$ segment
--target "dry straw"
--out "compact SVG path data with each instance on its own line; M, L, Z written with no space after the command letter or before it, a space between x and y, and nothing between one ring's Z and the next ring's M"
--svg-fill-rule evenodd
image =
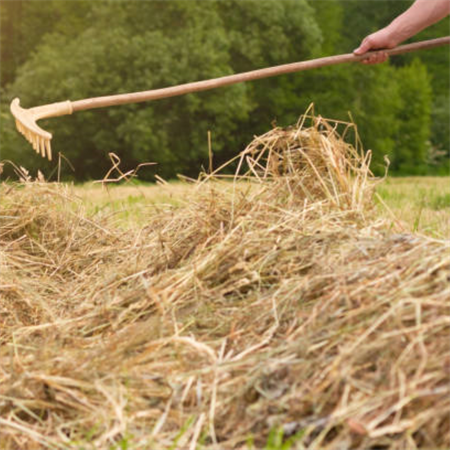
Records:
M89 214L66 187L37 181L1 186L0 219L0 449L164 449L209 449L256 448L290 439L294 449L445 449L450 447L449 391L450 357L449 327L450 259L448 243L390 231L374 216L372 196L375 181L368 168L370 155L346 143L338 133L355 133L351 126L304 116L294 128L273 130L256 138L237 159L237 173L232 182L221 180L220 171L206 176L192 188L184 206L162 208L148 218L144 229L124 231L110 218Z

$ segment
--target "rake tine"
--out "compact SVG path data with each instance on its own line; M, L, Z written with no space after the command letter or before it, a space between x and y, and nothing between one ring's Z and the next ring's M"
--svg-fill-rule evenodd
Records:
M47 152L47 156L49 161L53 160L52 159L52 155L51 144L49 139L45 139L44 142Z
M61 102L32 108L27 109L20 107L20 102L17 98L12 101L10 108L12 113L16 120L16 126L19 132L24 135L26 139L30 142L35 151L43 157L47 157L50 161L52 157L50 142L52 135L38 126L36 122L40 119L70 114L72 113L72 105L70 101Z
M45 139L41 137L39 137L38 140L38 144L40 152L43 158L44 157L46 156L46 153L43 140Z
M45 139L41 137L39 139L39 146L41 155L45 158L47 156L46 152L45 143Z

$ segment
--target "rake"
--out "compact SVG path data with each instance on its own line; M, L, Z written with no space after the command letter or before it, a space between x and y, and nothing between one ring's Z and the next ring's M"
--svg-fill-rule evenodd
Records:
M37 152L51 161L52 157L51 144L52 134L44 130L37 125L37 120L72 114L74 112L118 105L142 102L182 95L194 92L202 91L247 81L338 64L362 61L377 52L373 51L363 55L345 54L276 66L222 77L208 80L189 83L171 87L139 92L98 97L74 101L65 101L26 109L21 107L19 99L15 98L12 102L10 108L12 113L15 118L18 131L23 134ZM404 45L382 51L391 56L423 49L427 49L450 44L450 36Z

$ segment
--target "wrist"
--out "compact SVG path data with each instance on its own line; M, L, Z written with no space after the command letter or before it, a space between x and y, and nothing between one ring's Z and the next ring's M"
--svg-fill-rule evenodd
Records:
M394 47L398 45L403 39L402 40L402 35L399 29L395 24L396 23L392 23L387 27L386 28L386 32L387 38L390 44L390 47Z
M414 28L411 23L406 22L402 20L401 16L395 20L387 27L386 26L386 31L388 35L392 46L395 47L415 34Z

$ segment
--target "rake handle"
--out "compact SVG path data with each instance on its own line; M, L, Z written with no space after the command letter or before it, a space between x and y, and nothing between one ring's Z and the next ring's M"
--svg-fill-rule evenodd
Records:
M377 51L372 51L359 56L352 53L320 58L306 61L287 64L236 74L208 80L188 83L172 87L151 90L147 91L98 97L71 102L73 112L78 111L132 103L136 103L182 95L194 92L208 90L237 83L306 70L327 66L361 61ZM389 49L384 50L389 56L401 54L450 44L450 36L408 44Z

